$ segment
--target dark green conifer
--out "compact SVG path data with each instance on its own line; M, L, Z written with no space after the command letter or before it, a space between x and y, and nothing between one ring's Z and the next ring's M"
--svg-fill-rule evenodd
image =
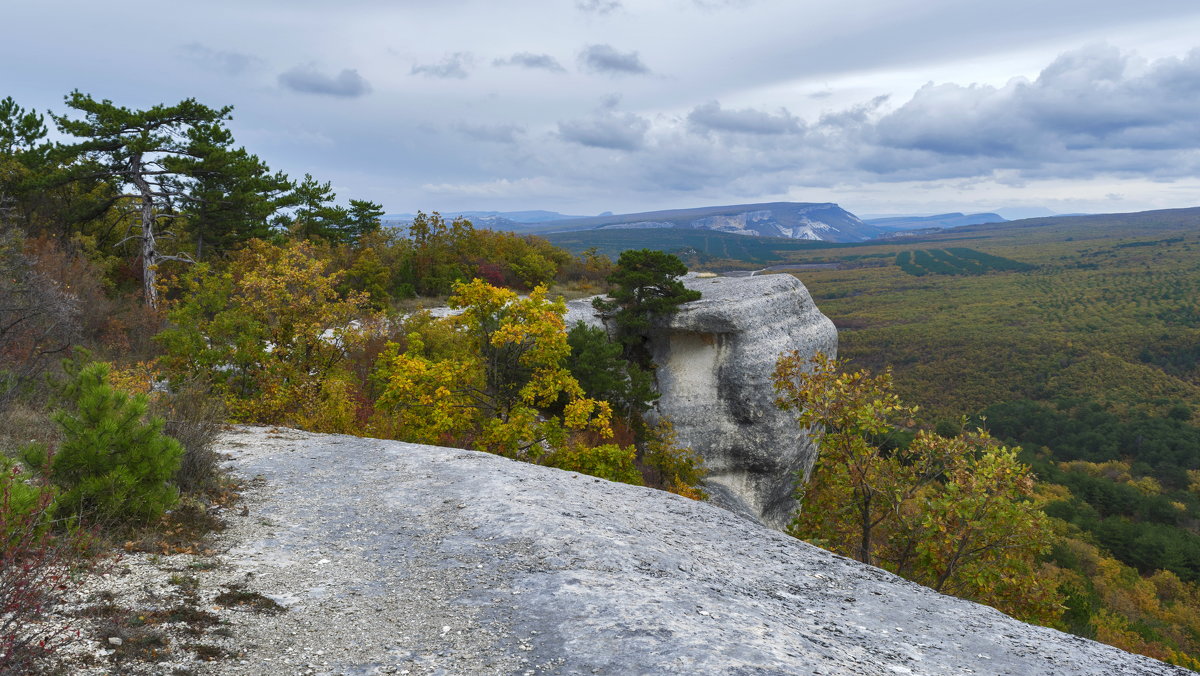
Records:
M48 460L44 448L27 450L25 460L36 468L48 467L49 480L60 490L54 509L56 517L86 516L107 523L144 523L159 516L178 501L178 490L169 482L179 466L184 449L176 440L163 434L164 421L159 417L146 420L147 396L131 396L112 387L107 380L109 365L104 363L86 363L68 360L65 365L70 379L63 390L70 407L56 412L53 418L62 427L64 439L57 452Z

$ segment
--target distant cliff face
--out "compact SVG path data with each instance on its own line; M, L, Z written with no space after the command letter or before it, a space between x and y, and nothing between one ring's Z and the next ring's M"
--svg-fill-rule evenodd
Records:
M660 397L652 413L671 419L680 443L697 451L705 460L711 493L718 504L750 515L773 528L783 529L797 505L792 495L799 474L809 472L817 452L811 439L797 426L793 415L776 408L771 377L779 354L795 349L809 356L819 351L834 356L837 346L836 328L817 308L803 283L788 274L747 277L684 278L685 287L702 292L699 300L682 305L678 312L653 327L650 343ZM600 324L586 301L573 302L567 320Z
M664 228L704 229L735 234L842 242L862 241L886 234L887 230L866 223L853 214L832 203L803 203L782 202L683 209L565 220L545 224L541 229L550 232L596 229L631 229Z

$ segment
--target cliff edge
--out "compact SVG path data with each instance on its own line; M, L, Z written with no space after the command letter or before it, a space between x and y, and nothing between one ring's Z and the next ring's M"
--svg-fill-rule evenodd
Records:
M1084 639L1018 622L990 608L942 595L884 572L828 553L713 506L657 491L517 462L479 452L266 428L240 428L222 438L234 471L249 480L245 511L224 535L225 563L248 589L271 597L288 609L278 615L239 618L233 630L244 656L239 663L212 664L213 673L608 674L1184 674L1189 672Z

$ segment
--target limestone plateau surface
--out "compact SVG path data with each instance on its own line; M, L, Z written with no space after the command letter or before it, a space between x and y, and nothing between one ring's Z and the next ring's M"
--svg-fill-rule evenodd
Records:
M1023 624L987 607L941 595L879 570L828 553L719 508L657 491L522 463L478 452L266 428L240 428L222 438L234 471L248 479L245 515L232 517L223 557L250 589L284 604L288 611L238 626L234 633L244 657L237 663L212 662L211 673L458 674L1185 674L1184 670L1054 630Z

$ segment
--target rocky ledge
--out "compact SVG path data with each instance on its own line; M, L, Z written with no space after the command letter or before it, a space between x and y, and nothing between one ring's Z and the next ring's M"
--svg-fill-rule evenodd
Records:
M705 459L708 481L717 496L737 496L751 513L768 526L783 529L797 505L793 494L798 477L809 473L817 453L812 439L798 428L794 415L776 407L772 378L778 356L794 349L809 357L819 351L835 357L838 337L833 323L818 310L805 286L791 274L733 278L688 276L684 286L702 293L701 299L685 304L655 327L650 340L660 396L654 411L673 420L680 444L696 449Z
M1081 638L1021 623L987 607L941 595L880 570L836 556L715 507L669 494L517 462L478 452L264 428L242 428L223 437L234 470L249 480L244 513L231 516L218 575L280 603L286 612L235 618L230 629L240 660L204 664L201 673L446 674L1183 674L1188 672Z
M649 344L656 367L657 386L661 396L650 414L667 416L674 425L680 444L696 450L705 460L709 492L720 505L782 530L797 505L793 494L798 477L809 472L817 454L812 440L797 427L794 416L775 407L772 377L778 356L794 349L809 357L819 351L835 357L838 336L834 324L818 310L805 286L796 277L784 274L747 277L720 277L689 275L682 280L688 289L701 291L701 299L681 305L678 311L653 325ZM591 308L591 298L570 303L567 322L582 321L594 326L604 325Z

